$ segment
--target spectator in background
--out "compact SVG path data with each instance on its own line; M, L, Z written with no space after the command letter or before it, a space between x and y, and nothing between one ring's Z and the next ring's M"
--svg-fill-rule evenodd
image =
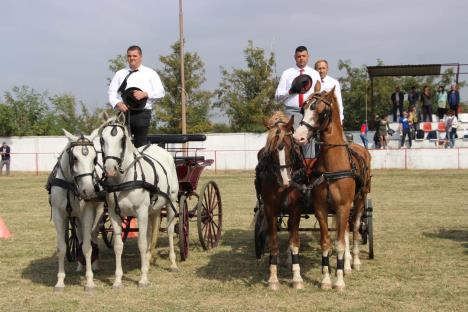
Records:
M447 112L447 93L445 90L443 85L440 85L436 94L437 110L437 115L439 119L439 121L442 121L446 112Z
M400 86L397 86L394 93L392 93L391 98L392 103L393 121L397 122L397 108L399 111L399 113L401 117L403 112L404 92L400 91Z
M454 111L450 109L448 112L448 115L446 119L446 135L448 139L448 144L450 148L453 148L455 144L455 139L458 126L458 120L456 116Z
M415 134L419 127L419 121L415 106L410 105L408 111L408 120L410 124L411 129L410 130L412 138L413 139L415 139Z
M420 93L417 91L415 86L412 86L407 96L408 98L409 106L407 107L411 108L413 106L415 109L414 113L415 113L418 120L421 120L421 110L418 106L418 102L420 98Z
M421 97L423 116L423 120L424 122L428 121L432 122L432 95L429 86L425 85L423 89L423 94L422 92Z
M376 129L375 133L373 137L374 143L374 148L376 149L380 149L381 147L381 141L380 137L379 128L380 119L379 115L376 115L375 117L375 121Z
M447 97L449 108L449 109L453 110L456 117L458 118L458 114L460 99L460 95L458 90L458 86L456 84L452 84L451 87L451 89L448 94Z
M367 137L368 129L367 122L366 122L362 124L360 130L360 137L362 141L365 148L368 149L368 141Z
M2 146L0 148L1 159L0 166L0 175L3 175L3 167L6 166L6 175L9 176L10 174L10 147L5 143L7 142L3 142Z
M402 117L400 117L399 122L399 127L401 139L401 144L400 148L404 146L404 144L406 136L408 136L409 146L410 149L412 145L412 140L410 132L410 124L408 118L408 113L406 112L404 112Z
M380 140L382 148L386 149L387 147L387 137L389 129L389 124L387 118L387 116L385 116L381 119L380 120L378 126L378 130L380 138Z

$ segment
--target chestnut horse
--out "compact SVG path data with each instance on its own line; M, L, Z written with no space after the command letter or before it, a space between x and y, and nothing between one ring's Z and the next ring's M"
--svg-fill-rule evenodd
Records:
M370 191L370 167L371 157L368 151L360 145L347 143L344 138L337 101L333 89L329 93L324 92L312 94L304 104L304 117L294 135L294 140L301 145L305 144L314 135L321 148L315 164L309 177L313 186L312 191L312 198L314 202L315 215L320 225L320 241L322 253L322 277L321 286L326 289L332 287L330 276L329 254L332 246L328 229L328 212L335 213L336 217L337 245L337 266L335 288L342 291L345 287L344 271L351 271L350 265L345 266L345 248L347 251L346 262L350 261L348 225L352 227L353 233L353 268L359 271L361 263L359 259L359 242L360 238L359 229L367 195Z
M301 276L298 258L300 241L298 232L301 214L301 210L297 204L301 194L295 184L302 177L306 178L303 157L299 146L292 140L294 117L289 118L284 113L277 111L265 124L268 130L266 145L258 152L258 164L256 168L256 176L255 183L259 205L259 210L256 215L257 219L261 215L266 217L266 223L268 235L268 243L270 252L269 263L269 272L268 287L273 290L279 289L279 282L277 276L279 252L279 244L277 232L277 218L282 213L288 213L289 249L292 258L293 288L298 289L303 288L303 281Z

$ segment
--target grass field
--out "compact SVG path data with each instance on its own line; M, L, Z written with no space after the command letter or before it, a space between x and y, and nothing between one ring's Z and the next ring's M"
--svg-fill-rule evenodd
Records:
M4 219L13 235L9 240L0 240L0 311L156 311L316 311L468 311L468 204L466 198L468 190L468 171L375 171L373 179L372 196L374 204L375 260L367 260L367 253L362 253L362 270L346 277L347 289L342 293L319 290L320 258L317 235L303 232L300 263L306 288L299 292L287 286L291 275L285 266L280 268L281 288L279 292L270 292L265 286L264 280L267 272L267 256L260 261L255 260L253 245L253 233L250 227L255 201L252 172L205 173L201 182L213 179L219 184L222 194L224 214L222 245L216 249L208 252L202 251L197 239L196 222L191 223L191 247L188 261L179 263L180 272L176 273L169 272L167 241L164 235L159 240L161 247L157 264L150 271L151 287L139 290L137 283L139 276L139 258L135 239L129 240L125 246L123 258L124 274L124 289L112 290L114 255L100 240L101 256L101 270L95 274L97 289L92 295L83 291L84 279L82 275L74 272L75 265L67 263L66 290L61 294L52 293L56 281L55 230L51 221L47 194L43 187L47 175L14 174L10 177L0 177L0 216ZM283 251L286 246L286 234L281 236ZM313 226L312 218L302 224Z

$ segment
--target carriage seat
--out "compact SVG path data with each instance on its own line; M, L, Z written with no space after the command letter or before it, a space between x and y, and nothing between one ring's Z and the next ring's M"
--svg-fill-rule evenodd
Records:
M204 134L156 134L154 135L148 135L148 142L152 144L156 144L161 145L173 143L185 143L195 141L205 141L206 139L206 135Z
M205 161L205 157L203 156L177 156L173 158L176 164L177 165L182 164L195 163L199 162L203 162Z

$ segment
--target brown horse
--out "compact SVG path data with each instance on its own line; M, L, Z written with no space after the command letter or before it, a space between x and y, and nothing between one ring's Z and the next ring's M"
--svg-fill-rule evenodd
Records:
M279 252L279 244L277 232L277 218L282 213L289 214L288 222L289 238L289 250L292 256L293 288L298 289L303 288L303 281L301 276L298 258L300 241L299 236L300 209L298 203L301 195L295 183L300 181L301 177L305 178L304 160L299 147L292 138L294 118L292 117L288 120L286 114L277 111L265 124L268 130L266 145L258 153L258 164L256 168L256 176L255 183L259 205L256 217L265 215L268 235L268 244L270 252L269 263L269 269L270 275L268 281L269 288L276 291L279 287L279 282L277 276Z
M346 261L350 261L348 226L351 225L353 232L353 266L356 270L360 270L359 249L359 242L360 238L359 229L367 195L370 191L370 167L371 157L368 151L360 145L346 143L339 116L339 110L333 89L329 92L315 93L308 98L304 106L304 117L294 135L295 141L301 145L306 143L313 136L319 137L317 142L321 147L317 160L314 165L310 178L312 187L312 198L314 203L315 215L320 225L322 258L322 288L331 288L329 256L332 246L328 229L328 212L335 213L336 217L337 245L337 279L333 287L339 290L344 289L345 285L343 277L345 269L350 272L351 268L350 263L345 267L345 249L348 250L349 257ZM346 248L346 240L349 246ZM352 218L350 224L350 213Z

